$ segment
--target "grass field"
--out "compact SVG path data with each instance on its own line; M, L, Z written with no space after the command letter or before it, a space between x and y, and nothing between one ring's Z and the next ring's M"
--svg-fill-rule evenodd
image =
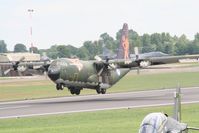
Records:
M147 74L142 74L138 75L134 74L137 72L131 72L123 78L116 84L107 91L108 93L113 92L135 91L141 90L156 89L160 89L171 88L176 87L179 83L181 87L184 87L199 86L199 73L197 72L183 72L169 73ZM1 83L0 88L0 101L16 100L31 99L49 97L53 97L71 95L67 89L63 91L57 91L55 88L55 84L49 80L34 81L28 80L30 81L23 81L23 78L21 81L8 83ZM81 92L81 95L88 94L95 94L97 93L93 90L85 89Z
M27 118L5 119L0 119L0 133L137 133L141 122L144 117L149 113L154 112L165 112L171 115L172 113L172 106L167 106L163 107L141 108L133 109L111 110L107 111L85 112L81 113L65 114L60 115L42 116L33 117ZM199 126L199 114L198 107L199 109L199 104L191 104L189 105L182 105L182 121L189 124L191 126ZM197 133L192 131L191 131L191 133Z

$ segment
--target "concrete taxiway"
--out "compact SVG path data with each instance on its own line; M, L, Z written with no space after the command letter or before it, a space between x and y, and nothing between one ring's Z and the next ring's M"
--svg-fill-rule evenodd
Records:
M31 100L11 102L0 102L0 118L9 118L24 117L42 115L56 114L67 113L80 112L89 111L106 110L111 109L128 108L149 107L154 106L173 105L173 98L175 89L167 89L163 90L143 91L135 92L115 93L111 94L99 95L75 96L45 99ZM194 87L192 88L182 88L182 103L199 103L199 87Z

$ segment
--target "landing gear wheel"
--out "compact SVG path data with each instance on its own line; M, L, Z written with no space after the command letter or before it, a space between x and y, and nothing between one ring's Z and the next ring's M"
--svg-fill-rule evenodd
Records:
M96 89L97 94L101 94L101 89L97 88L99 89Z
M106 89L101 89L101 93L104 94L106 93Z
M62 84L56 84L56 89L59 90L63 90L64 88Z
M70 89L71 94L74 95L75 93L74 89Z
M97 88L96 91L98 94L105 94L106 93L106 89Z
M77 88L71 87L69 89L72 95L77 94L75 95L79 95L81 90L81 88Z
M79 95L81 90L79 89L75 89L75 94L78 95Z

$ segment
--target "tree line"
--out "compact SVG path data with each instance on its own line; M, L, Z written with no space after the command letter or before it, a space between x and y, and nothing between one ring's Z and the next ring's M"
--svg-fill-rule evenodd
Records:
M146 34L140 35L135 31L131 29L129 31L129 37L130 53L134 54L134 47L138 47L141 54L142 53L143 53L155 51L159 51L163 52L167 54L176 55L195 54L199 54L199 33L196 33L193 40L189 40L184 34L179 37L177 36L172 36L168 33L162 32L164 33L160 33ZM53 59L65 57L71 58L72 57L77 57L84 60L93 59L95 55L99 55L102 54L103 47L107 48L115 54L117 50L119 45L121 33L120 29L116 34L115 38L111 37L108 33L104 33L100 35L100 39L93 41L85 41L82 45L82 46L78 48L71 45L57 44L53 45L48 49L39 49L35 47L31 48L28 51L24 44L19 43L14 46L13 52L23 52L32 51L32 49L34 53L39 53L41 54L45 52L47 56ZM0 40L0 53L3 53L8 52L6 42L5 44L4 40Z

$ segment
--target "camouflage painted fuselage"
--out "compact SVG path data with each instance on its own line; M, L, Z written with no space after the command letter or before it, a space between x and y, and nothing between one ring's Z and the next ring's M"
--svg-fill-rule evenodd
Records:
M62 84L66 87L73 87L88 88L95 89L101 87L99 88L104 88L106 89L110 87L114 84L129 72L131 70L128 68L121 68L116 70L114 69L107 69L102 71L100 75L99 76L99 71L105 67L95 63L97 61L84 61L77 59L73 59L61 58L63 59L58 59L52 62L50 66L48 71L48 75L52 81L53 81L57 84Z

